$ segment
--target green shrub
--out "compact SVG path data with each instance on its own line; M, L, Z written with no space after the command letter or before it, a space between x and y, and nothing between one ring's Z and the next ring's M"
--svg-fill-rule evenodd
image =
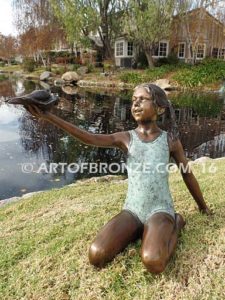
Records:
M23 67L24 71L31 72L33 72L35 70L36 66L36 61L35 63L34 59L30 58L25 58L23 62Z
M57 75L63 75L61 74L65 73L65 68L63 67L58 67L54 69L54 73Z
M89 73L90 73L94 71L94 65L90 63L87 64L88 72Z
M222 80L225 78L225 63L223 60L213 59L204 59L199 65L188 67L187 66L177 72L173 77L173 79L183 86L190 87L192 87L201 86L205 84L209 84L217 81Z

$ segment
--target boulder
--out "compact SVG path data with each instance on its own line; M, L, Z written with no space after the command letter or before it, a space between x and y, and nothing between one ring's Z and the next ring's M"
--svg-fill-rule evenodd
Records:
M67 83L73 83L79 81L79 76L76 72L70 71L65 73L64 73L61 78Z
M69 95L73 95L78 94L78 88L73 86L62 86L62 91L67 94Z
M170 90L174 88L170 85L170 83L168 79L159 79L154 82L152 83L158 86L162 89L165 90Z
M77 69L77 73L81 76L83 76L88 73L88 68L86 66L82 66L84 67L81 67Z
M57 86L61 86L66 82L63 80L64 79L58 78L54 80L54 85Z
M13 76L18 77L22 77L23 75L24 74L20 71L14 71L13 74Z
M197 164L201 164L206 162L212 160L211 158L206 156L202 156L202 157L196 159L191 163Z
M48 83L41 81L40 84L41 87L46 90L49 91L51 90L50 85Z
M51 72L47 71L43 72L40 76L40 79L41 81L45 81L49 79L51 75Z

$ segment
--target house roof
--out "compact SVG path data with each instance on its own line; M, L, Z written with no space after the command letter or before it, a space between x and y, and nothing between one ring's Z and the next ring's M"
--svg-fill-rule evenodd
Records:
M204 10L207 15L215 21L221 25L225 28L225 24L224 24L214 16L208 12L205 8L201 7L202 8L196 8L191 10L187 12L184 13L186 14L190 14L190 15L195 13L196 12L200 10ZM179 18L180 14L178 14L173 17L175 18Z

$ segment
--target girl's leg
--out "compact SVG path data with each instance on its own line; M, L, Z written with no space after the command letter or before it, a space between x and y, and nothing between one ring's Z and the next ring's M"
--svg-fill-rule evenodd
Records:
M175 221L169 214L163 213L156 213L149 218L146 223L144 227L143 239L142 244L141 252L142 260L147 270L153 273L159 273L163 272L170 258L174 252L176 247L178 235L185 224L185 222L180 214L175 214Z
M114 217L102 228L93 242L89 250L89 260L91 264L97 267L103 267L106 263L110 261L120 252L126 248L128 244L132 242L141 237L143 230L143 224L133 215L129 211L124 210Z

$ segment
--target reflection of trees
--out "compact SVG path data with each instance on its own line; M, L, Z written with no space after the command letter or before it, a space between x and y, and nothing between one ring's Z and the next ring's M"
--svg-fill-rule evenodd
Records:
M46 159L49 162L75 163L90 162L101 162L120 161L122 154L118 149L107 149L91 147L87 146L70 136L66 137L65 133L58 129L53 125L40 121L38 122L32 118L29 114L24 114L20 121L20 128L21 142L25 151L35 153L39 157ZM106 133L115 132L114 128L116 123L112 114L113 107L113 103L112 99L104 99L100 100L96 103L94 98L86 99L80 97L73 105L74 109L70 112L67 111L57 110L57 113L60 117L85 129L97 133ZM83 118L79 118L82 114Z
M35 121L26 113L21 119L20 131L22 144L26 152L32 152L50 162L80 163L83 162L120 162L123 158L122 153L116 149L109 149L90 147L85 145L80 142L49 123ZM131 102L129 94L113 95L96 94L89 92L82 91L75 95L62 95L60 107L55 112L58 116L82 128L95 133L110 133L135 128L136 125L132 119L130 111ZM211 96L203 101L203 97L188 97L176 95L172 100L175 105L181 140L189 156L193 156L192 150L196 147L208 141L213 139L214 136L219 134L222 126L220 115L222 107L221 102L215 99L215 95ZM169 116L165 116L159 121L159 125L164 129L168 129L169 123ZM68 109L63 110L64 105L64 100ZM199 101L198 105L195 101Z
M15 95L13 90L11 82L8 80L3 80L5 81L0 81L0 88L1 96L6 97L14 96Z
M216 117L220 114L223 107L223 101L222 99L218 100L218 95L214 93L193 93L187 92L185 93L176 94L172 97L172 101L175 106L175 107L180 108L179 107L191 109L200 117L208 117L212 118Z
M222 99L218 99L218 95L211 93L200 93L183 93L181 94L176 94L172 97L172 101L174 106L180 133L180 137L183 145L189 156L193 156L192 150L196 147L208 141L212 140L214 136L219 134L221 130L221 115L223 108L223 103Z

